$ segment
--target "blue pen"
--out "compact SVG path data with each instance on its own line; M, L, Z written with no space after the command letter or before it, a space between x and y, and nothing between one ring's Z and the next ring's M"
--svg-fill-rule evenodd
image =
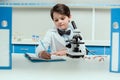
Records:
M50 45L47 50L43 42L40 40L40 42L45 51L49 53L51 52L50 47Z
M46 51L47 51L45 46L43 42L40 40L40 42L42 46L45 50Z

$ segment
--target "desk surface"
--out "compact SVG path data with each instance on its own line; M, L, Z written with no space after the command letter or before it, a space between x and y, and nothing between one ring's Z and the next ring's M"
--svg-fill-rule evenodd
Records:
M86 58L87 59L78 58L80 59L73 59L69 58L65 61L57 62L39 62L35 63L31 62L27 59L25 58L23 54L12 54L12 70L0 70L0 79L3 80L35 80L81 80L79 79L86 80L119 80L120 73L113 73L109 72L109 57L105 57L104 61L99 62L97 58L95 60L91 55L91 59L90 60Z

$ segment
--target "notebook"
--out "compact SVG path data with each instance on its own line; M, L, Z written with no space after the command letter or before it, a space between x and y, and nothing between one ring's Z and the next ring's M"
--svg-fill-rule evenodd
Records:
M25 58L26 58L32 62L56 62L61 61L65 61L67 60L59 56L52 55L51 58L52 59L46 59L40 58L34 53L25 53Z

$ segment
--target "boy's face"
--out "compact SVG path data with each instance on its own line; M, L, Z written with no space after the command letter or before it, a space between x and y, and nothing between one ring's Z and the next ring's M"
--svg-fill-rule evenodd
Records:
M64 30L68 28L68 25L70 21L71 17L65 16L67 15L62 15L56 12L54 12L53 15L53 19L55 26L59 29Z

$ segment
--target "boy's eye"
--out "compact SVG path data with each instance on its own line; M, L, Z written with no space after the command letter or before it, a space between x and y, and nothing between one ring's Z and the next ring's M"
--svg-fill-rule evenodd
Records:
M58 22L59 20L59 19L54 19L55 22ZM63 18L60 18L60 20L63 20L65 19L65 17L61 17Z
M53 21L57 22L59 20L57 19Z
M61 18L61 20L64 20L66 18Z

